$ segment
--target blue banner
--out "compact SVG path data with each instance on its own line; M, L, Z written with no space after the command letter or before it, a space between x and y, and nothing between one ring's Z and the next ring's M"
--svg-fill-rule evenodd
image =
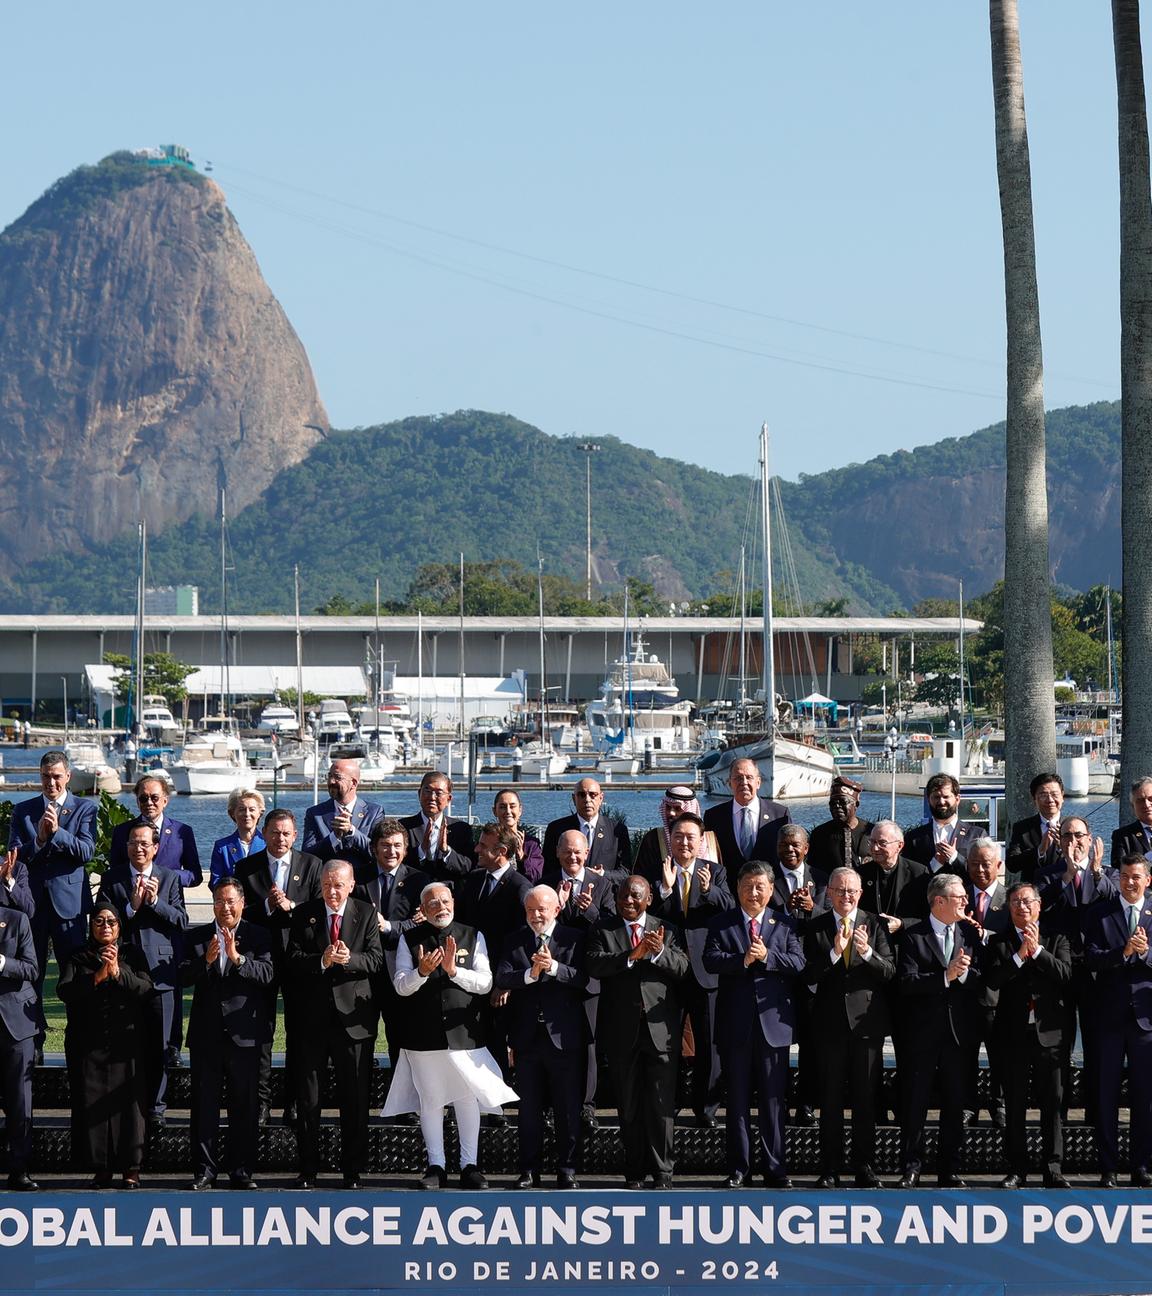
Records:
M832 1194L704 1191L669 1192L483 1193L356 1192L44 1193L32 1199L7 1197L0 1209L0 1287L1 1291L336 1292L520 1293L543 1286L556 1291L701 1293L723 1287L748 1293L816 1288L825 1296L877 1292L1052 1294L1129 1293L1152 1291L1152 1194L1117 1192L865 1192Z

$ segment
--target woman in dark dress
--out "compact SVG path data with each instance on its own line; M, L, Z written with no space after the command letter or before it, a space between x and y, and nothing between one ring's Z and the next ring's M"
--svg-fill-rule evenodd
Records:
M114 905L99 903L90 918L90 942L73 956L60 977L57 995L66 1004L73 1085L73 1125L81 1134L94 1176L91 1187L108 1187L119 1170L124 1188L138 1188L145 1141L146 1075L142 1059L144 1043L143 1014L153 986L141 951L120 942L121 918Z

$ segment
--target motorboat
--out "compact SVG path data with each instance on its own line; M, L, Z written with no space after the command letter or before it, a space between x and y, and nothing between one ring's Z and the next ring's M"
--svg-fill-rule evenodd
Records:
M140 706L140 727L144 736L156 744L170 744L178 740L183 731L175 719L165 699L159 695L145 695Z
M174 790L178 795L227 794L237 789L254 786L255 776L249 765L234 721L231 717L211 716L203 719L198 730L187 738L177 759L168 767Z
M585 718L594 750L627 762L646 759L647 753L664 752L688 753L699 749L698 733L692 718L692 702L680 699L678 685L656 654L645 651L642 631L638 631L632 644L611 666L601 686L601 696L589 702L585 710Z
M348 742L355 734L355 727L346 704L340 699L323 699L320 704L320 711L317 717L315 735L319 742L326 746L335 743Z
M299 734L299 722L295 709L274 701L263 708L256 727L258 733L274 733L280 735Z
M94 795L105 791L114 796L122 791L122 783L118 771L108 763L107 754L97 742L66 742L64 749L70 768L68 788L75 795Z

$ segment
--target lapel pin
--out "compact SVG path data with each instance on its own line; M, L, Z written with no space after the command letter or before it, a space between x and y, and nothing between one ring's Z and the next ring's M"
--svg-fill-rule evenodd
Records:
M301 880L299 875L293 875L293 881L298 882Z
M316 921L316 917L310 917L309 921L310 925L315 925Z
M769 918L768 921L768 925L775 925L776 921L774 918Z
M0 921L0 929L4 929L8 926L6 921Z

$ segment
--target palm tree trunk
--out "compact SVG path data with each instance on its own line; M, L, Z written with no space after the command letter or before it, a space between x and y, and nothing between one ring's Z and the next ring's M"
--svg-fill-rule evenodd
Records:
M1138 0L1113 0L1112 11L1117 90L1120 193L1120 273L1122 448L1123 694L1122 786L1126 787L1152 770L1152 593L1147 552L1152 532L1152 374L1146 342L1152 329L1152 212L1150 208L1149 147L1141 49Z
M1006 811L1012 821L1033 811L1028 789L1033 774L1055 768L1054 706L1042 352L1028 146L1016 0L990 0L990 17L997 167L1003 232L1007 342L1006 482L1004 616L1005 662Z

